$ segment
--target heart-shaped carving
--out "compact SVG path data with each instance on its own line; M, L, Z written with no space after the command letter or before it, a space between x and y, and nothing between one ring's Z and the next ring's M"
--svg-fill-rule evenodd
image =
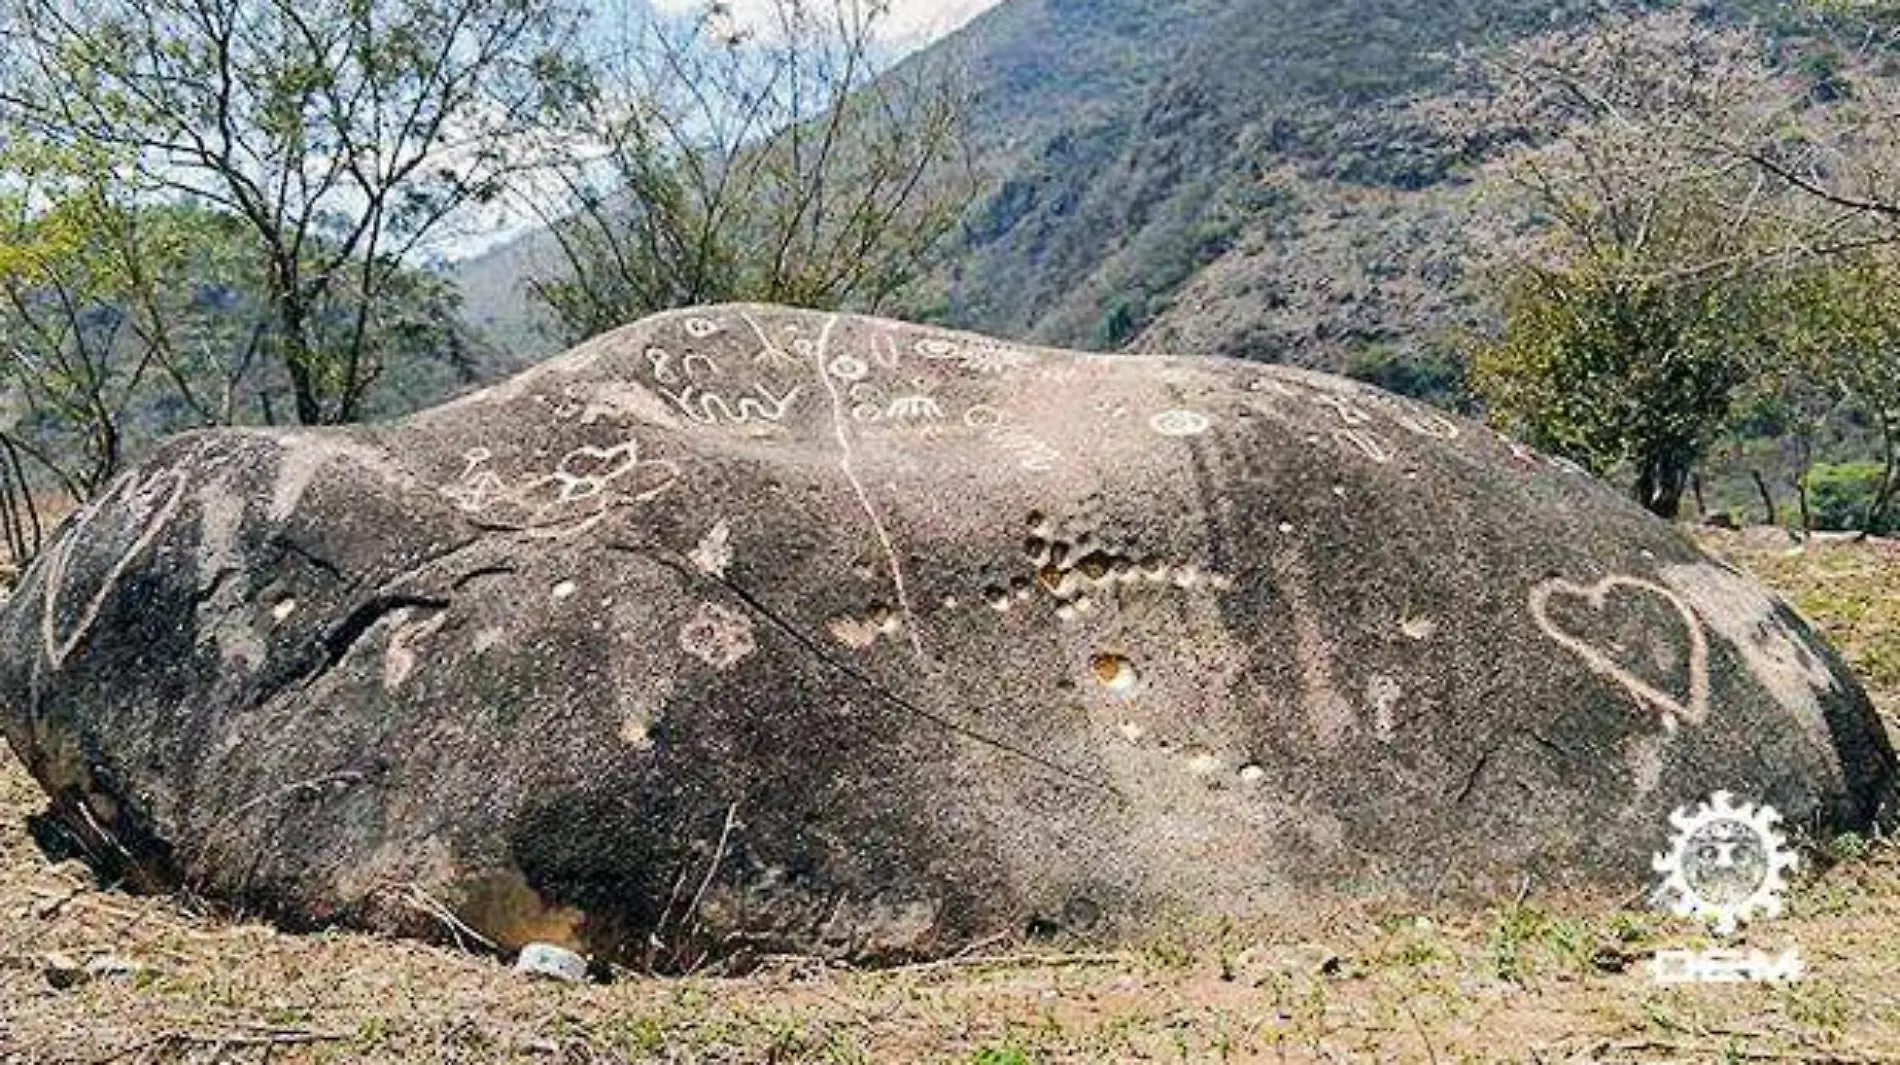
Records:
M1687 603L1668 588L1636 577L1610 576L1588 587L1560 579L1550 579L1531 589L1529 609L1540 629L1556 642L1579 656L1592 671L1617 683L1640 702L1660 712L1665 730L1674 734L1683 719L1698 726L1707 718L1710 696L1708 639L1700 619ZM1583 638L1562 628L1548 616L1551 597L1559 595L1581 599L1594 609L1601 612L1616 589L1630 589L1657 596L1670 605L1685 624L1690 638L1689 692L1686 700L1660 689L1622 666L1603 650Z
M103 605L134 561L148 548L176 514L182 502L188 478L182 470L172 469L146 475L145 481L136 473L126 475L83 510L65 536L48 551L43 586L42 629L44 648L53 669L58 670L89 631ZM101 583L85 603L71 633L61 636L58 632L59 599L73 551L98 517L114 504L133 495L138 489L170 479L171 489L158 506L147 509L135 540L113 564Z

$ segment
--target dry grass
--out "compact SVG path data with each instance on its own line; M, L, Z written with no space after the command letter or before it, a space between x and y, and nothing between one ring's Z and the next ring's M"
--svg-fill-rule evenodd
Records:
M1900 846L1844 840L1836 849L1856 856L1800 888L1788 919L1757 929L1750 944L1772 952L1798 945L1810 972L1792 986L1657 987L1643 965L1658 947L1698 945L1690 929L1638 912L1529 895L1478 915L1374 913L1348 910L1279 926L1177 928L1140 949L968 960L877 974L789 963L740 979L656 980L629 976L605 987L528 982L488 959L349 933L289 937L253 923L195 915L175 900L133 898L97 888L77 865L50 865L24 834L22 819L42 806L36 789L11 758L0 753L0 1062L283 1062L456 1061L611 1062L831 1062L940 1061L995 1065L1066 1061L1727 1061L1900 1062ZM1900 711L1900 552L1892 545L1828 545L1794 555L1733 536L1715 544L1784 590L1830 631L1874 687L1884 713ZM47 981L47 954L120 959L122 970L60 991Z

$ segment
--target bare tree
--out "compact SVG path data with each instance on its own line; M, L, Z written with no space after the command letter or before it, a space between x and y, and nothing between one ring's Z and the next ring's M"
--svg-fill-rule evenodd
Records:
M588 145L552 174L553 192L532 204L549 224L560 261L531 282L532 293L551 310L568 339L580 339L665 308L728 300L757 300L823 308L849 304L875 310L914 278L974 194L961 126L966 103L948 66L915 64L894 72L878 61L877 30L888 9L881 2L776 0L768 26L735 27L725 5L714 3L689 21L632 17L611 34L608 53L573 94L572 124L556 132L563 144Z

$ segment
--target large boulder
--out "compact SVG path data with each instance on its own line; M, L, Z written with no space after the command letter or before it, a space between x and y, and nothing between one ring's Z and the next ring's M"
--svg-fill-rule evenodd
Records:
M332 922L572 947L635 964L674 965L741 950L812 951L875 959L926 955L1029 929L1128 930L1170 914L1257 913L1327 897L1478 898L1522 882L1637 889L1677 806L1724 788L1816 831L1867 827L1892 787L1895 760L1863 691L1791 609L1590 477L1466 422L1344 379L1221 359L1077 356L874 319L722 306L656 317L602 337L496 387L389 425L332 430L229 430L176 437L65 524L6 608L0 682L6 738L53 797L53 813L116 871L156 888L182 884L304 927Z

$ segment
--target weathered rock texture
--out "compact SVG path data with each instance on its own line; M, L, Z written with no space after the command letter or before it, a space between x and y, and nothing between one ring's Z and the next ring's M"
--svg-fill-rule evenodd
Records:
M333 431L226 431L177 437L67 524L7 607L0 680L7 738L101 861L309 925L340 920L408 931L471 930L503 946L539 940L660 966L743 949L914 957L1029 928L1130 929L1160 913L1255 912L1327 896L1457 896L1542 880L1637 888L1678 804L1723 787L1817 829L1865 826L1892 785L1894 758L1858 685L1792 611L1593 480L1471 424L1343 380L1227 360L1081 357L863 318L725 306L654 318L595 341L495 388L392 425Z

